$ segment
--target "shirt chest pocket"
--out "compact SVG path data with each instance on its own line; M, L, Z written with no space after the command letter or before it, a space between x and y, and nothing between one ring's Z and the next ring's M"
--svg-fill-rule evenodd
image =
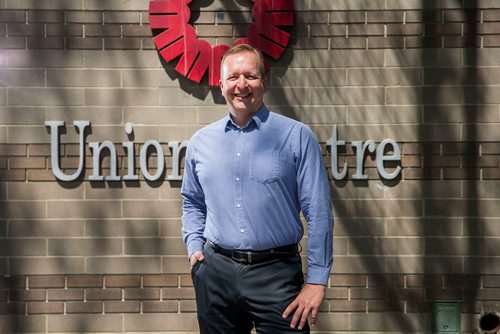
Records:
M280 161L279 151L260 151L252 153L250 159L250 178L261 183L268 183L274 181L278 179L280 175L279 161Z

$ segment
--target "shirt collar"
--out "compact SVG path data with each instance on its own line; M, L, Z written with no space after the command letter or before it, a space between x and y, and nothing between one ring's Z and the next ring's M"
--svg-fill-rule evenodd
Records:
M263 122L267 120L269 113L269 111L264 104L257 110L257 111L250 121L244 128L252 125L252 123L255 124L256 129L259 130ZM226 132L232 128L233 129L237 129L239 128L233 121L230 115L230 113L228 113L224 119L224 128L225 132Z

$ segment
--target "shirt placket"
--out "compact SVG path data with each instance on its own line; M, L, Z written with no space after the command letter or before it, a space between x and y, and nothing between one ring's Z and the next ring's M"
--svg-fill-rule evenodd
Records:
M236 148L234 158L234 172L235 194L235 200L234 204L236 213L236 222L238 229L240 244L240 248L244 249L249 247L248 239L247 225L244 218L243 188L242 190L242 171L243 161L245 158L244 146L246 133L245 129L238 129L237 132L236 144L235 146Z

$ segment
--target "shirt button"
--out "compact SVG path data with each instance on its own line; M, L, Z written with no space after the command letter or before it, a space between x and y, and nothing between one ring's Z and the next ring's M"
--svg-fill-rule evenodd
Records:
M238 203L237 205L236 203L236 207L240 208L241 206L242 205Z
M240 178L238 177L236 177L236 181L240 181Z
M239 153L235 154L239 157L240 157L241 153Z
M243 229L241 229L240 232L243 233L246 231Z

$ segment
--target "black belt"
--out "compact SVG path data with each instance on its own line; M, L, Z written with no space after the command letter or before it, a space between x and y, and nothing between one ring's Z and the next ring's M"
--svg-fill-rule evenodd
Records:
M278 258L278 257L295 255L299 253L299 244L294 244L261 251L248 251L232 250L223 248L217 245L210 241L208 241L208 245L212 247L214 251L232 259L233 260L243 264L252 264L266 261Z

